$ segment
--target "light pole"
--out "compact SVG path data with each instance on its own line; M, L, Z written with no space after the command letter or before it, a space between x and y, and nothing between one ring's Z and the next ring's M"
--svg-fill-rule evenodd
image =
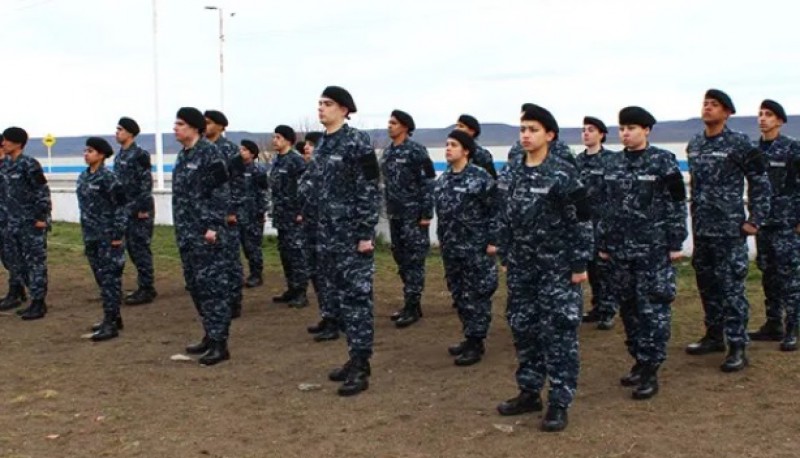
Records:
M153 65L154 87L154 117L155 127L154 132L155 142L157 173L157 189L161 190L165 190L164 163L164 159L162 137L159 121L159 83L158 60L157 8L157 0L152 0L152 7L153 29Z
M210 10L215 10L218 12L219 22L219 73L220 95L220 110L224 111L224 41L225 37L224 32L224 11L222 7L214 6L205 6L205 9ZM229 17L233 17L236 13L230 13Z

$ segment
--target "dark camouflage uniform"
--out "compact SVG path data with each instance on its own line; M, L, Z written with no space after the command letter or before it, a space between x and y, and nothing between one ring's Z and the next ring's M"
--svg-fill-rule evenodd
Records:
M23 282L14 272L11 268L10 259L6 253L6 246L4 242L7 237L6 235L8 218L8 184L7 171L10 166L10 160L6 155L0 162L0 259L4 268L8 271L8 277L9 289L13 291L14 289L23 287Z
M674 153L649 145L644 151L624 151L607 155L604 160L605 169L604 176L605 192L600 202L592 202L593 209L602 206L603 210L598 230L597 249L610 255L608 282L614 301L619 304L626 335L626 345L630 354L638 363L657 367L665 361L671 326L671 305L676 293L676 275L669 257L670 251L681 251L682 245L688 234L686 223L685 185Z
M316 170L320 165L312 159L307 165L306 172L301 176L298 187L298 195L301 202L301 212L303 220L304 243L303 247L306 264L306 271L316 293L320 311L320 316L324 319L338 319L338 311L327 305L326 296L323 291L324 284L320 279L318 258L317 260L319 223L318 212L318 201L317 190L314 186L313 177L318 176L320 172Z
M206 335L214 341L227 341L231 317L230 296L233 289L230 284L231 250L239 241L226 221L231 202L227 168L228 160L217 147L202 137L193 147L182 149L178 154L173 171L172 181L173 185L172 203L177 245L182 259L185 280L195 305L202 319ZM217 232L217 243L209 243L203 238L208 229Z
M603 148L595 154L589 154L587 150L577 155L576 160L581 180L586 189L589 203L591 207L595 241L599 240L598 229L601 213L604 209L603 204L604 162L609 155L616 154ZM601 318L610 318L616 314L616 303L613 299L608 282L609 267L607 262L599 258L596 248L593 252L593 257L589 262L587 268L592 295L591 301L593 308Z
M372 353L374 334L373 296L374 254L357 252L358 241L373 240L379 215L380 197L378 186L379 167L368 135L345 124L342 128L331 134L325 134L317 146L307 178L313 188L317 203L318 279L323 284L324 304L339 321L340 326L347 336L350 358L368 358Z
M13 272L29 289L33 300L45 300L48 285L47 268L47 228L39 229L34 226L35 222L42 221L50 224L51 204L50 190L40 164L36 159L22 154L15 160L11 160L6 175L8 182L8 198L7 203L8 217L5 243L7 247L8 262Z
M391 250L404 286L403 290L406 303L419 303L424 286L425 274L425 261L430 249L429 227L420 226L420 220L430 220L433 216L433 191L435 172L426 147L407 139L400 145L392 144L383 151L381 166L384 182L385 203L390 226Z
M126 209L125 211L127 219L125 235L125 246L138 274L138 288L143 289L152 289L154 284L154 268L151 247L155 216L154 212L153 185L150 153L133 143L128 149L120 149L119 153L114 157L114 172L125 192ZM144 219L137 218L139 212L148 213L148 218Z
M485 169L490 174L493 179L497 179L497 173L494 164L493 156L489 150L480 145L479 146L476 141L476 147L475 152L470 155L470 162Z
M306 164L301 155L292 148L287 154L277 154L273 160L270 172L270 187L272 191L272 222L278 233L278 248L288 288L293 291L305 291L308 283L308 276L305 255L303 247L305 236L303 223L296 221L297 216L301 213L302 202L298 194L299 180L306 168Z
M81 226L86 255L97 283L101 290L104 314L112 319L119 315L122 296L122 276L125 260L125 246L113 247L111 241L122 241L126 230L129 208L125 204L125 192L114 173L102 165L93 173L87 168L79 177L77 183L77 194L80 211Z
M221 135L214 143L217 148L227 160L230 195L228 209L228 215L236 215L238 224L228 224L232 236L225 241L230 244L226 251L229 256L229 267L227 271L230 278L228 284L230 288L229 300L232 308L239 308L242 302L244 277L239 246L240 240L241 224L238 220L241 211L244 188L244 182L242 162L238 146Z
M592 227L577 169L550 154L543 163L535 167L528 167L521 161L514 162L501 177L499 187L503 203L500 218L499 245L507 264L508 298L506 316L511 329L519 365L515 376L521 391L539 393L548 379L550 383L549 405L567 409L575 396L579 371L578 329L582 314L582 286L571 282L571 274L585 272L592 248Z
M437 235L441 249L448 289L451 293L454 304L462 324L463 333L466 338L485 339L491 322L491 299L498 286L498 274L495 259L486 253L487 245L496 245L496 232L497 222L495 218L496 184L488 172L470 162L459 174L449 168L437 178L434 191L437 220Z
M759 147L766 157L772 192L769 216L765 220L756 237L757 245L757 264L762 273L762 283L766 301L766 314L768 320L782 323L784 310L788 327L797 326L800 322L800 237L795 230L800 221L800 145L797 141L780 134L773 142L760 141Z
M724 333L729 343L740 344L749 342L746 330L749 317L749 304L745 295L744 284L748 268L748 248L741 227L744 222L748 221L759 227L768 215L771 192L762 154L756 154L747 135L729 130L727 126L720 135L710 138L701 133L695 136L686 148L691 176L691 211L694 242L694 252L692 261L705 314L705 326L710 329L724 328ZM749 220L745 217L743 193L745 178L748 185Z
M572 165L577 165L576 157L572 152L568 145L561 140L557 140L549 144L549 151L553 156L563 160ZM523 160L526 154L526 153L519 140L509 149L506 163L501 170L500 175L504 174L514 164Z
M263 260L262 247L265 219L265 215L268 209L268 194L267 171L265 166L255 161L245 167L243 178L243 189L241 207L239 214L240 238L245 257L248 261L250 274L262 277L263 267Z

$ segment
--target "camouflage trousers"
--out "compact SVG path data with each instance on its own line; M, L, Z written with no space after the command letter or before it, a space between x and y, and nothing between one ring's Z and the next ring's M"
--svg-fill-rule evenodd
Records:
M251 275L263 276L263 255L262 250L264 226L264 222L256 219L242 221L240 227L240 241L244 255L248 262L249 271Z
M278 227L278 248L286 282L289 289L299 289L306 290L308 282L308 277L304 247L305 235L304 225L296 224L291 224L284 227Z
M130 217L127 226L125 236L125 247L133 263L137 270L137 284L140 289L151 289L154 285L154 269L151 245L154 228L154 219L152 213L148 219L138 219L135 215Z
M12 258L12 254L7 251L11 248L5 243L8 236L6 233L6 223L2 222L0 225L1 230L0 231L0 260L8 273L8 282L9 290L16 288L24 288L24 280L20 277L19 272L13 270Z
M638 260L623 260L615 259L610 262L609 284L613 286L612 292L616 302L620 304L620 313L624 326L626 337L625 343L629 353L638 363L660 366L666 359L667 345L671 335L671 305L676 293L676 279L675 270L665 253L659 260L656 256Z
M323 302L325 306L323 317L327 314L338 320L340 328L347 336L348 350L351 357L361 356L368 357L372 354L374 337L373 294L373 278L375 270L374 253L364 254L356 252L343 252L321 249L317 252L319 265L318 277L322 285Z
M322 292L324 287L320 278L319 272L318 251L319 248L317 243L316 224L306 220L304 228L305 237L304 246L303 246L306 264L306 272L316 294L321 318L338 319L338 311L332 310L327 304L325 300L325 296Z
M48 284L47 253L47 229L36 229L31 222L31 227L19 228L8 228L4 244L8 258L7 262L11 268L14 277L19 278L28 289L33 300L44 300L47 294Z
M425 261L430 249L430 237L428 227L420 227L418 219L390 219L391 252L398 267L398 272L403 283L403 290L405 301L419 303L424 288L425 274Z
M220 341L227 341L231 319L231 305L230 296L233 289L231 285L232 256L229 252L231 248L230 242L224 239L225 234L221 242L214 244L205 244L180 248L180 253L183 264L184 277L196 309L201 318L206 335L213 340Z
M610 272L610 268L608 262L597 257L588 263L587 270L591 292L592 293L591 302L593 309L600 315L604 317L614 317L617 312L617 303L614 299L609 278Z
M443 258L447 286L452 296L453 302L461 322L463 335L468 338L486 339L491 321L492 297L498 286L498 273L495 259L482 252L470 257L451 257L444 251Z
M742 237L725 238L719 237L712 238L696 237L694 241L694 249L692 264L696 272L696 279L705 315L704 323L707 328L722 328L729 343L748 343L747 327L749 318L749 303L745 295L745 281L748 270L748 251L746 240Z
M571 274L568 268L553 270L539 270L530 265L516 265L510 263L507 274L508 296L506 316L512 335L518 362L516 380L520 390L538 393L543 389L545 382L549 380L548 404L567 409L574 399L580 368L578 334L582 313L582 291L580 285L571 284Z
M229 289L228 300L232 308L240 306L243 298L244 277L243 266L241 259L240 248L239 249L242 229L239 224L228 225L228 235L227 244L225 252L228 256L229 264L229 269L225 272L229 275L228 283Z
M757 249L757 264L762 273L762 283L765 296L765 304L767 319L772 321L783 322L783 314L786 313L786 321L791 327L800 323L800 236L792 228L784 229L762 228L756 237Z
M100 289L104 314L108 317L114 317L119 315L122 298L122 277L125 261L125 250L124 246L112 247L110 241L106 240L84 241L86 255L93 273L96 282Z

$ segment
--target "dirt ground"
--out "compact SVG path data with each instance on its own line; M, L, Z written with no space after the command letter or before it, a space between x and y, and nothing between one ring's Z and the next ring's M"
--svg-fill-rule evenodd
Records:
M376 285L376 342L370 390L354 398L342 399L334 393L338 385L326 380L327 371L346 360L345 340L314 344L304 327L317 319L316 304L298 311L269 303L269 297L281 291L282 278L273 255L269 260L266 286L246 291L244 316L232 325L231 361L209 368L169 359L202 334L174 257L157 259L157 302L148 306L123 308L125 328L120 339L96 344L80 337L102 313L97 291L79 247L51 239L49 314L43 321L23 322L8 313L0 317L0 456L5 457L339 457L503 457L528 456L563 457L798 456L800 415L798 354L780 353L775 343L750 345L751 367L739 374L724 374L717 369L723 356L689 357L682 348L701 332L700 306L689 276L684 275L677 303L669 359L662 371L661 393L652 401L633 401L617 380L632 364L623 347L621 322L609 333L584 324L581 334L582 369L578 396L570 412L570 425L565 433L548 434L538 431L541 413L508 418L496 415L495 404L515 394L513 348L503 315L505 294L502 288L494 299L494 319L484 362L468 368L455 367L445 348L459 339L459 325L446 293L439 258L430 258L423 321L408 329L396 330L387 318L401 301L399 282L386 255L380 256ZM752 327L762 322L763 309L756 281L751 279ZM320 384L320 390L300 391L299 384ZM130 263L126 270L126 286L134 285Z

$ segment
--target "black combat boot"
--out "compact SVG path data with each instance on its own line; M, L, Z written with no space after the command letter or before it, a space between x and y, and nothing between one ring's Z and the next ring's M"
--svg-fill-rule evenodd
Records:
M614 315L604 315L598 320L597 325L597 329L605 331L613 329L615 322Z
M114 321L117 330L123 330L124 326L121 316L122 315L117 315L116 319ZM95 332L99 330L103 324L104 320L96 323L91 327L91 331Z
M257 287L263 285L263 281L262 276L261 274L255 274L251 273L246 280L244 286L247 288L252 288Z
M748 334L751 340L756 341L781 341L783 334L782 323L780 319L768 319L757 331L749 332Z
M108 340L118 337L117 320L121 321L119 315L114 316L110 315L106 315L104 319L100 324L100 327L91 335L91 340L97 342Z
M620 378L620 385L627 387L631 387L639 385L641 381L642 373L644 366L637 361L632 367L627 375Z
M593 323L601 321L602 316L596 307L591 310L582 316L582 323Z
M718 352L725 352L725 344L722 326L715 326L707 328L706 334L697 342L688 345L685 350L688 355L703 355Z
M728 352L724 361L720 368L724 372L736 372L742 370L747 366L748 362L746 355L745 344L741 343L737 343L735 344L730 344Z
M339 334L338 321L333 319L329 319L326 324L324 329L319 332L313 337L316 342L321 342L326 341L335 340L339 338Z
M188 345L185 349L186 353L194 355L200 355L206 353L210 349L211 339L205 334L201 341L195 344Z
M540 395L541 394L523 390L515 397L498 404L497 409L498 413L503 416L512 416L530 412L538 412L543 410L543 406Z
M541 426L542 431L549 432L557 432L562 431L568 426L568 418L567 409L553 405L549 405L546 413L543 419Z
M448 347L448 353L452 356L458 356L462 354L467 345L467 339L456 344L452 345Z
M214 365L229 359L230 355L227 346L227 341L225 340L220 341L214 340L209 340L209 349L204 355L199 358L198 363L202 365L209 366Z
M293 288L291 296L287 303L289 307L298 309L306 307L308 304L307 294L305 288Z
M369 359L362 356L352 357L349 370L343 384L337 390L338 395L343 396L352 396L368 389L369 385L369 378L371 371Z
M417 322L422 316L421 305L419 299L414 300L408 300L404 308L404 313L395 320L395 326L398 328L405 328Z
M396 321L406 313L407 309L405 306L401 308L391 314L390 318L392 322Z
M483 339L469 337L463 351L454 360L455 365L460 366L469 366L480 362L485 351L485 348L483 343Z
M658 366L656 365L643 365L640 373L641 375L639 384L632 393L632 398L636 400L643 400L650 399L658 393L659 389L657 376Z
M291 298L292 294L292 293L291 289L289 289L277 296L273 296L272 299L273 303L288 303Z
M789 352L798 350L798 335L800 332L800 327L796 324L787 322L786 331L784 336L780 344L780 350L782 351Z
M321 332L326 328L328 319L326 318L322 318L319 322L313 325L308 326L306 331L310 334L317 334Z
M43 298L38 300L32 300L31 304L24 312L19 315L21 319L26 321L33 320L41 319L46 315L47 311L47 306Z
M157 296L157 292L151 287L149 288L140 288L126 296L125 300L125 304L134 306L137 305L142 305L152 303Z
M336 382L343 382L346 380L349 373L353 365L353 359L351 358L342 366L334 369L329 372L328 376L329 380ZM368 376L371 375L371 369L368 364L366 370Z
M26 299L24 288L20 286L14 286L9 288L7 295L0 302L0 311L8 311L16 308L22 305L22 304Z

